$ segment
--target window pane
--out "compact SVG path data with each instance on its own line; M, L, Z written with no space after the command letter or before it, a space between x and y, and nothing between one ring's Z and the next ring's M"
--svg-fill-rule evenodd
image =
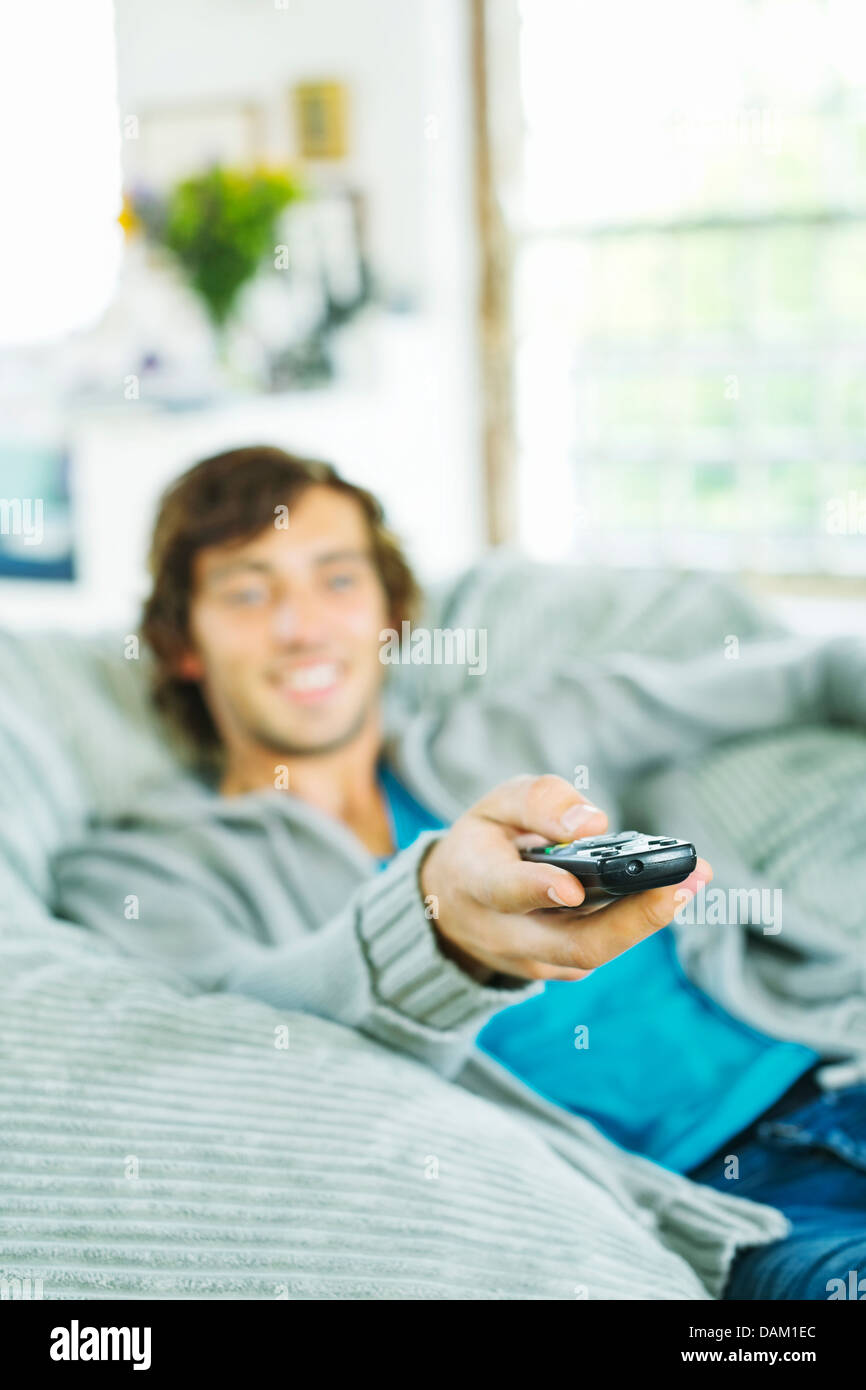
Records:
M741 501L738 490L736 471L731 461L721 461L697 464L694 470L695 521L699 527L715 530L732 530L739 526L741 519L740 513Z
M681 272L680 293L680 326L685 333L717 333L721 330L731 330L742 324L742 311L737 287L741 266L736 239L730 232L708 232L679 236L677 242Z
M584 327L588 337L594 340L614 339L620 341L655 338L663 329L666 317L666 269L670 250L660 237L633 236L588 242L590 259L588 295Z
M762 502L767 514L773 518L773 531L788 531L798 534L814 530L818 513L818 487L814 471L801 463L772 460L768 465L766 492Z
M756 384L756 415L761 424L772 427L805 428L817 424L817 408L818 380L816 374L775 372L767 374Z
M835 381L831 398L833 418L837 420L841 429L866 433L866 363L859 371L849 370L841 373Z
M677 382L678 410L678 422L680 427L688 431L730 429L737 421L737 399L732 397L726 377L719 374L694 376Z
M818 276L818 234L812 227L787 229L776 229L771 232L756 233L756 274L757 320L759 332L773 335L811 332L817 304Z
M826 313L831 319L858 326L861 336L866 326L866 226L836 228L827 232L827 300Z

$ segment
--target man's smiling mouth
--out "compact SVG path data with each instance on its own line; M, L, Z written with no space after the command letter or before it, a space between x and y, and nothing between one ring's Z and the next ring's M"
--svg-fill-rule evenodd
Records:
M281 694L295 701L309 702L324 698L335 690L340 683L342 674L341 666L334 662L321 661L303 664L277 674L271 679Z

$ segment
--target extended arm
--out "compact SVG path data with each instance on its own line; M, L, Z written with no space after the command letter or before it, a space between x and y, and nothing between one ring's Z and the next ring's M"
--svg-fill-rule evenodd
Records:
M146 959L154 968L187 977L202 988L248 994L284 1010L311 1013L340 1022L410 1054L449 1077L459 1071L481 1026L493 1012L535 991L533 985L496 988L481 984L441 952L418 882L418 864L438 832L428 832L350 896L343 910L312 932L300 926L290 940L271 941L273 921L292 913L291 889L248 849L248 869L256 893L245 892L215 842L210 854L200 839L186 849L183 834L157 837L141 831L105 829L60 855L55 862L56 905L59 915L105 933L127 953Z

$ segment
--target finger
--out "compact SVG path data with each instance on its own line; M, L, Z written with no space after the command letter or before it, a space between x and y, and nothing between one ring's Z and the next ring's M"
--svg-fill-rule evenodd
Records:
M516 848L521 849L539 848L546 846L549 842L548 838L539 834L528 832L522 832L514 836L513 844Z
M478 884L474 896L485 906L502 914L519 916L540 909L577 907L584 901L585 891L577 878L565 869L523 861L516 857L507 859L497 860L493 868Z
M603 910L611 904L611 899L598 899L589 901L585 900L577 907L565 906L567 907L555 906L556 917L550 919L561 922L570 912L582 918L596 912ZM543 911L551 911L549 904L545 904Z
M621 898L597 911L580 917L570 918L567 913L538 913L527 919L527 929L521 936L521 954L541 962L558 967L594 969L612 959L671 922L688 895L693 895L701 885L712 878L711 865L699 858L695 868L685 881Z
M675 915L707 882L711 881L714 875L711 865L705 860L698 856L695 868L684 881L672 886L674 898Z
M492 790L472 808L472 813L519 831L537 834L552 842L571 840L580 836L602 832L608 826L606 813L581 796L567 780L553 774L537 776L527 774L512 778Z

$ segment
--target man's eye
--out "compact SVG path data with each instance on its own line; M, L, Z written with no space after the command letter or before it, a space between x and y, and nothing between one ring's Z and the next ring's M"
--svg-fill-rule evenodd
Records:
M266 599L266 592L262 589L249 588L251 589L238 590L224 595L224 600L232 606L239 606L250 605L262 602Z
M357 583L357 575L346 573L342 573L331 576L326 582L329 588L339 590L349 588L353 586Z

